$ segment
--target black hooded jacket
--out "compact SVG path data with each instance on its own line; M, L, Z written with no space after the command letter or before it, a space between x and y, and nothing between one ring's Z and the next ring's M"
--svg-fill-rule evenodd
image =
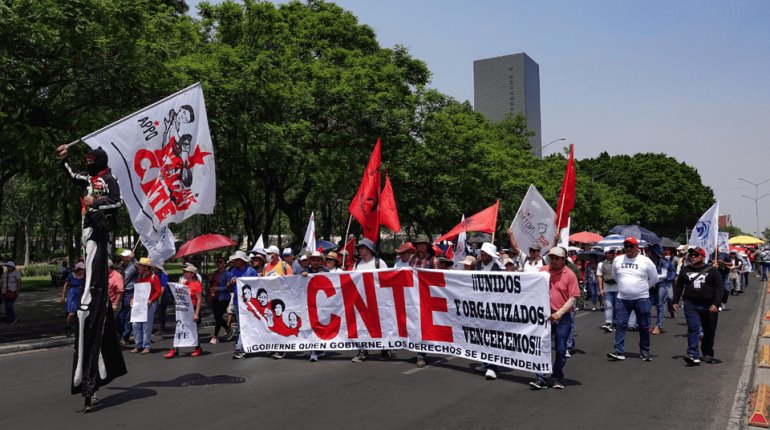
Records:
M88 165L86 172L75 172L66 161L61 162L75 184L86 190L86 196L92 196L94 200L91 207L86 208L85 219L87 224L113 231L116 226L117 211L122 205L121 193L117 179L113 176L108 164L108 157L105 151L100 148L89 150L87 157L94 161Z

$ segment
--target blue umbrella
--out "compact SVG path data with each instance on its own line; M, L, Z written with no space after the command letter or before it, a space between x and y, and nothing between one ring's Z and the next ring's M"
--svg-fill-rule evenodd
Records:
M622 248L624 240L627 236L616 234L611 234L602 239L602 240L595 245L598 247L603 247L601 248L611 247ZM639 240L639 247L645 247L649 244L644 240Z
M317 240L316 242L316 246L318 246L322 248L323 252L327 252L331 250L337 249L338 247L337 245L329 241L323 240Z
M634 237L640 240L643 240L652 244L660 244L661 240L659 236L653 232L637 225L619 225L610 229L610 233L627 237Z

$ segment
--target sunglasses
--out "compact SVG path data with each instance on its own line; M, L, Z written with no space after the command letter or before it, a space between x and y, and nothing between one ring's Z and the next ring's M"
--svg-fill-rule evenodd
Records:
M691 252L687 254L691 257L694 257L703 256L699 253L695 252Z
M632 244L625 244L622 246L626 249L634 249L636 246Z

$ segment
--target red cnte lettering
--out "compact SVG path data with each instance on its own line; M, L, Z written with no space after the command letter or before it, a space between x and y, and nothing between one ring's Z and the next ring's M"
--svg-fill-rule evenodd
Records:
M328 324L321 323L318 316L317 297L319 292L325 293L326 297L331 297L335 294L335 290L331 282L327 277L321 276L317 276L311 278L308 284L307 293L308 310L311 327L315 334L321 339L328 340L335 338L339 332L341 323L340 317L335 314L331 314L330 319Z
M405 302L405 293L404 289L413 287L413 272L410 270L400 270L402 271L384 272L379 272L378 277L381 288L392 288L392 292L394 300L398 333L400 337L408 337L406 311Z
M442 288L446 287L444 274L440 272L418 272L419 291L420 299L420 313L422 340L448 342L453 342L452 328L448 326L434 324L432 312L448 312L447 301L443 298L430 296L430 287L438 287Z
M381 338L382 334L379 316L373 273L363 273L364 289L367 302L364 302L349 274L344 274L340 275L341 290L342 290L348 334L348 338L352 339L358 338L358 334L356 314L356 309L371 337L376 338Z

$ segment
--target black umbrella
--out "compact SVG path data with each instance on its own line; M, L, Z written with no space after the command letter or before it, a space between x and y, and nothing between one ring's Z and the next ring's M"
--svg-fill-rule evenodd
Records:
M682 245L676 241L671 239L667 237L662 237L660 245L664 248L677 248Z
M598 262L604 261L606 258L604 253L600 251L596 250L590 250L586 251L582 251L577 253L577 260L588 260L592 257L596 257Z
M492 238L491 235L484 233L477 232L472 234L466 239L466 243L477 243L492 242Z

